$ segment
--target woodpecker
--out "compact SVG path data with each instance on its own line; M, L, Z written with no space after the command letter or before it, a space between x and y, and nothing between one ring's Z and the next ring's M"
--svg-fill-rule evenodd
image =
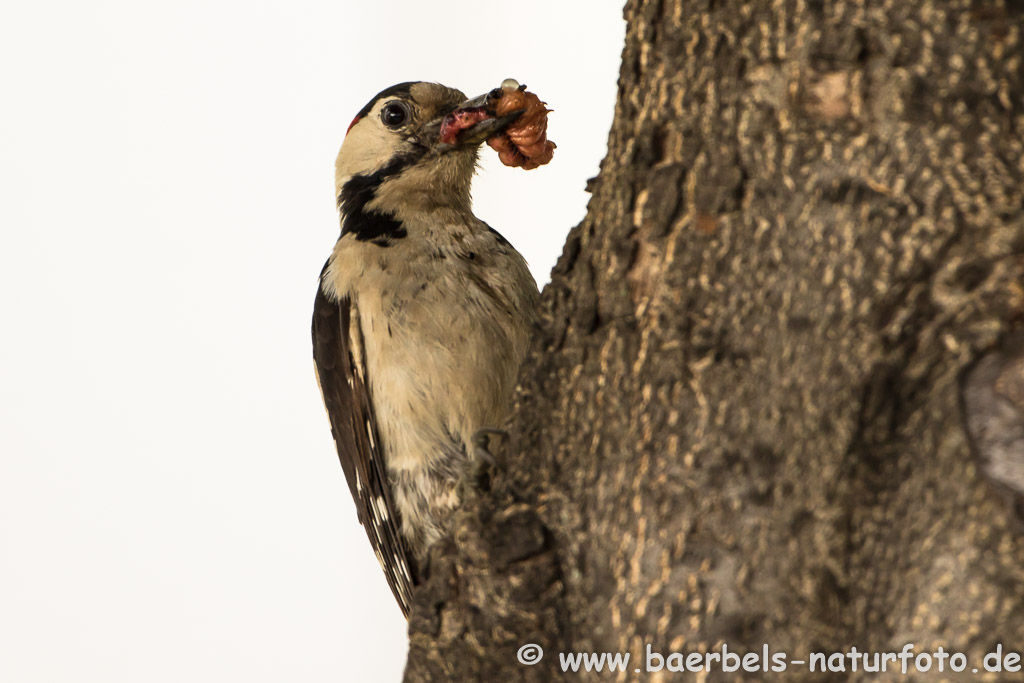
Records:
M458 90L427 82L406 82L383 90L358 112L348 129L335 164L335 187L342 231L321 273L314 305L312 330L314 363L340 461L363 525L403 614L408 617L412 587L417 583L431 545L441 537L459 500L459 481L471 463L477 431L500 425L510 410L513 389L537 312L538 290L523 258L505 238L472 213L470 189L481 143L504 130L521 112L500 116L481 113L483 105L499 91L469 100ZM463 121L454 132L442 125L446 119Z

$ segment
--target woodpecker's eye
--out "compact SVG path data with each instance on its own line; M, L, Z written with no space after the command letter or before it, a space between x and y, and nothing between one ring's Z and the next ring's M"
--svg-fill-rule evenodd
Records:
M381 111L381 119L386 126L390 128L397 128L406 123L410 115L408 104L398 100L394 100L385 104Z

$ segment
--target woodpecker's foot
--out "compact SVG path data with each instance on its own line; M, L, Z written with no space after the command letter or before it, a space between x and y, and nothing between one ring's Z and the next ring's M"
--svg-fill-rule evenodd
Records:
M480 429L473 434L469 448L470 454L466 467L458 484L458 494L460 500L464 500L470 489L476 491L489 491L493 473L506 470L506 464L503 458L495 455L490 449L491 438L507 439L509 435L505 431L493 428L486 427Z
M506 431L494 428L485 427L476 431L472 436L473 456L474 460L486 464L489 469L506 469L506 464L503 458L494 455L490 449L491 438L496 437L500 440L505 440L509 438L509 434Z

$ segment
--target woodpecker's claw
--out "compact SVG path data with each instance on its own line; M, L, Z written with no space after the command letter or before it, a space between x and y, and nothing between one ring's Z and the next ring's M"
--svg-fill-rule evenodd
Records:
M493 473L499 471L504 472L506 468L506 463L503 458L495 455L490 451L490 436L496 436L502 439L508 439L508 433L500 429L485 427L476 431L471 438L472 442L470 446L472 452L462 476L457 485L459 499L464 500L470 489L475 491L489 490Z
M496 457L490 450L490 436L496 436L503 440L508 439L510 435L505 431L500 429L488 427L484 427L477 430L472 437L475 458L485 461L492 468L506 469L506 464L503 458Z

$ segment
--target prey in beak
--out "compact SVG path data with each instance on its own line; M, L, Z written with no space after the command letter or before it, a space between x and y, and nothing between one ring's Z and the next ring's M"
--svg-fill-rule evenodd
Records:
M502 96L503 92L502 88L496 88L487 93L463 102L442 117L428 124L432 133L436 126L438 142L435 149L442 152L453 148L477 145L500 133L524 113L526 109L520 109L498 116L495 110L495 105ZM521 90L526 88L516 83L514 87Z

